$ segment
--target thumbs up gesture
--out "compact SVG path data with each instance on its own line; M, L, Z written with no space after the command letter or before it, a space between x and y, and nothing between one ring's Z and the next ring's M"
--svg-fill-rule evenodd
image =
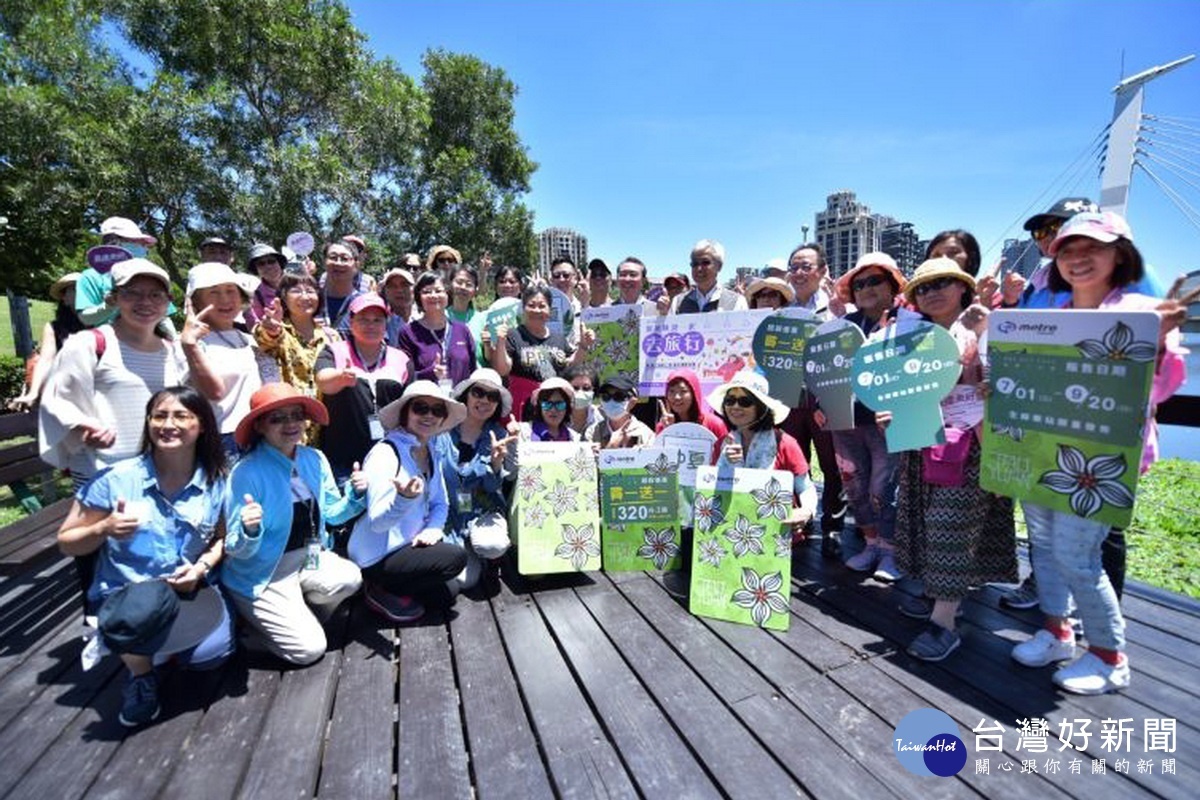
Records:
M262 508L260 504L256 502L252 496L248 493L243 495L243 505L240 511L240 517L243 528L249 535L256 535L261 525L262 517Z
M399 477L392 478L392 480L398 494L406 498L411 499L418 497L423 493L425 487L423 479L418 476L414 476L406 481Z
M448 374L447 367L443 364L441 351L435 354L433 369L435 380L440 381L445 379ZM449 335L448 329L445 335Z
M362 472L360 462L355 461L352 467L352 471L350 477L350 483L354 491L361 496L367 492L368 484L368 480L366 474Z
M739 441L733 433L726 436L724 448L724 452L727 459L731 464L740 464L743 460L743 449Z
M127 505L125 499L118 499L115 507L105 521L105 535L110 537L123 539L132 535L140 525L140 520L137 515L128 513L126 509Z

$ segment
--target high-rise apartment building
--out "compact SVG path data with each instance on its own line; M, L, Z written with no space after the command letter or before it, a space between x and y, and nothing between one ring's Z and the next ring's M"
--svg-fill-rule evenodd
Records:
M860 255L879 249L879 230L876 218L865 204L859 203L854 192L843 189L828 196L826 209L815 214L815 239L825 250L830 276L836 279L852 268Z
M538 234L538 272L547 277L552 261L564 254L570 258L581 271L586 269L588 262L588 246L586 237L569 228L548 228Z
M920 262L924 251L920 246L920 241L913 225L907 222L897 222L893 220L880 228L880 250L885 252L893 258L903 273L910 274Z
M1006 239L1001 253L1004 260L1003 272L1010 272L1015 271L1028 279L1040 262L1041 258L1040 250L1032 239Z

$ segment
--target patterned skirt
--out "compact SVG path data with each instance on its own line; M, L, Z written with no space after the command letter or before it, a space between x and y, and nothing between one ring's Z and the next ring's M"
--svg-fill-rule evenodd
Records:
M966 465L964 486L955 487L934 486L923 481L921 452L909 451L902 454L899 470L899 500L896 530L896 557L902 571L924 581L926 596L951 600L964 598L972 587L992 582L1017 582L1018 574L1012 500L979 488L980 448L978 440L973 438Z

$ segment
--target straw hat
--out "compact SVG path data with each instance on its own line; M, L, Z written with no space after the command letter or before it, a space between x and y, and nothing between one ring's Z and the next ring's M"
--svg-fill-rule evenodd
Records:
M973 293L975 289L975 279L970 275L962 270L956 261L946 257L940 257L925 261L916 270L904 290L906 299L915 306L915 291L919 286L944 277L950 277L964 282Z
M723 412L725 395L732 389L741 389L762 402L772 414L775 425L781 424L789 414L790 409L781 402L770 396L768 392L768 382L765 376L751 370L742 370L734 374L730 381L717 387L707 398L707 402L712 408Z
M63 296L68 288L74 286L80 278L80 273L71 272L65 274L55 281L53 285L50 287L49 294L52 299L58 302L62 301Z
M883 252L873 252L862 255L857 261L854 267L838 279L835 285L835 290L839 298L846 303L853 303L853 282L862 272L873 267L882 269L892 277L896 284L898 293L904 292L907 281L891 256Z
M782 294L785 300L785 305L790 305L794 300L794 291L787 281L777 277L758 278L751 282L745 293L745 297L748 305L753 307L755 295L766 290L773 290Z

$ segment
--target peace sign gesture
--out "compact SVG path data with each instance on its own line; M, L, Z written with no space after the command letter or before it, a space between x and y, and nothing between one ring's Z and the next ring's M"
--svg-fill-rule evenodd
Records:
M185 306L185 323L180 338L181 343L185 346L193 346L210 333L211 328L207 321L214 308L211 304L207 306L197 314L189 296Z
M1200 286L1184 294L1182 289L1186 276L1180 276L1173 284L1165 299L1154 309L1160 314L1160 338L1164 337L1172 330L1179 327L1187 320L1188 306L1200 300Z
M269 305L265 307L264 313L260 319L260 323L266 335L272 339L276 338L282 333L283 311L282 303L278 295Z
M490 459L493 470L498 470L504 458L507 454L509 445L517 439L517 434L511 434L498 440L494 431L489 431L490 443Z
M659 412L659 417L663 427L666 427L675 423L676 419L674 414L669 410L665 402L661 398L657 401Z

